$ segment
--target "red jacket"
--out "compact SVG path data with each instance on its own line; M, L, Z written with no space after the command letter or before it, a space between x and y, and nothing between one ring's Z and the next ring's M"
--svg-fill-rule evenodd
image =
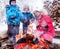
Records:
M43 38L46 40L50 40L49 41L53 39L51 38L53 38L55 33L53 23L52 25L52 21L50 17L51 16L45 15L40 15L42 16L38 21L39 25L40 25L37 29L41 31L44 31L46 33L42 33L44 34L40 37ZM47 24L47 27L44 27L42 26L44 23Z

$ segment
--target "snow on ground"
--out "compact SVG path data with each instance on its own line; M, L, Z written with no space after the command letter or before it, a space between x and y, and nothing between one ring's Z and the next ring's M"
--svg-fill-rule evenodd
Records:
M54 38L52 41L52 43L59 44L60 44L60 39Z

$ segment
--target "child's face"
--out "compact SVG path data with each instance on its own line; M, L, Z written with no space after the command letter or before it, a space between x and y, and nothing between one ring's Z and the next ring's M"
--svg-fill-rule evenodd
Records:
M26 12L29 12L29 8L24 8L25 13Z
M12 5L16 5L16 1L12 1L11 4Z
M37 18L40 14L40 13L35 11L34 10L34 14Z
M26 12L30 11L28 10L30 9L25 9Z

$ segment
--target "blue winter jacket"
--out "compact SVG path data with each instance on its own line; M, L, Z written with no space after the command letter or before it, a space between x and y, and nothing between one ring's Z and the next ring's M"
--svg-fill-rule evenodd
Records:
M7 21L8 25L19 25L21 20L25 19L24 18L24 17L21 11L20 11L18 6L17 5L13 6L15 5L8 5L6 8Z
M30 20L33 19L34 19L34 17L32 13L30 12L25 13L27 12L23 12L24 17L27 21L28 22L24 22L23 25L23 26L27 27L29 23Z

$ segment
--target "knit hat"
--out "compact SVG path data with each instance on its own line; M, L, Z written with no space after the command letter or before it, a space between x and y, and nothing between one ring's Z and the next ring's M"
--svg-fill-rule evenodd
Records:
M23 10L28 9L29 11L29 6L28 5L24 5Z
M12 1L17 1L15 0L10 0L9 3L10 5Z

